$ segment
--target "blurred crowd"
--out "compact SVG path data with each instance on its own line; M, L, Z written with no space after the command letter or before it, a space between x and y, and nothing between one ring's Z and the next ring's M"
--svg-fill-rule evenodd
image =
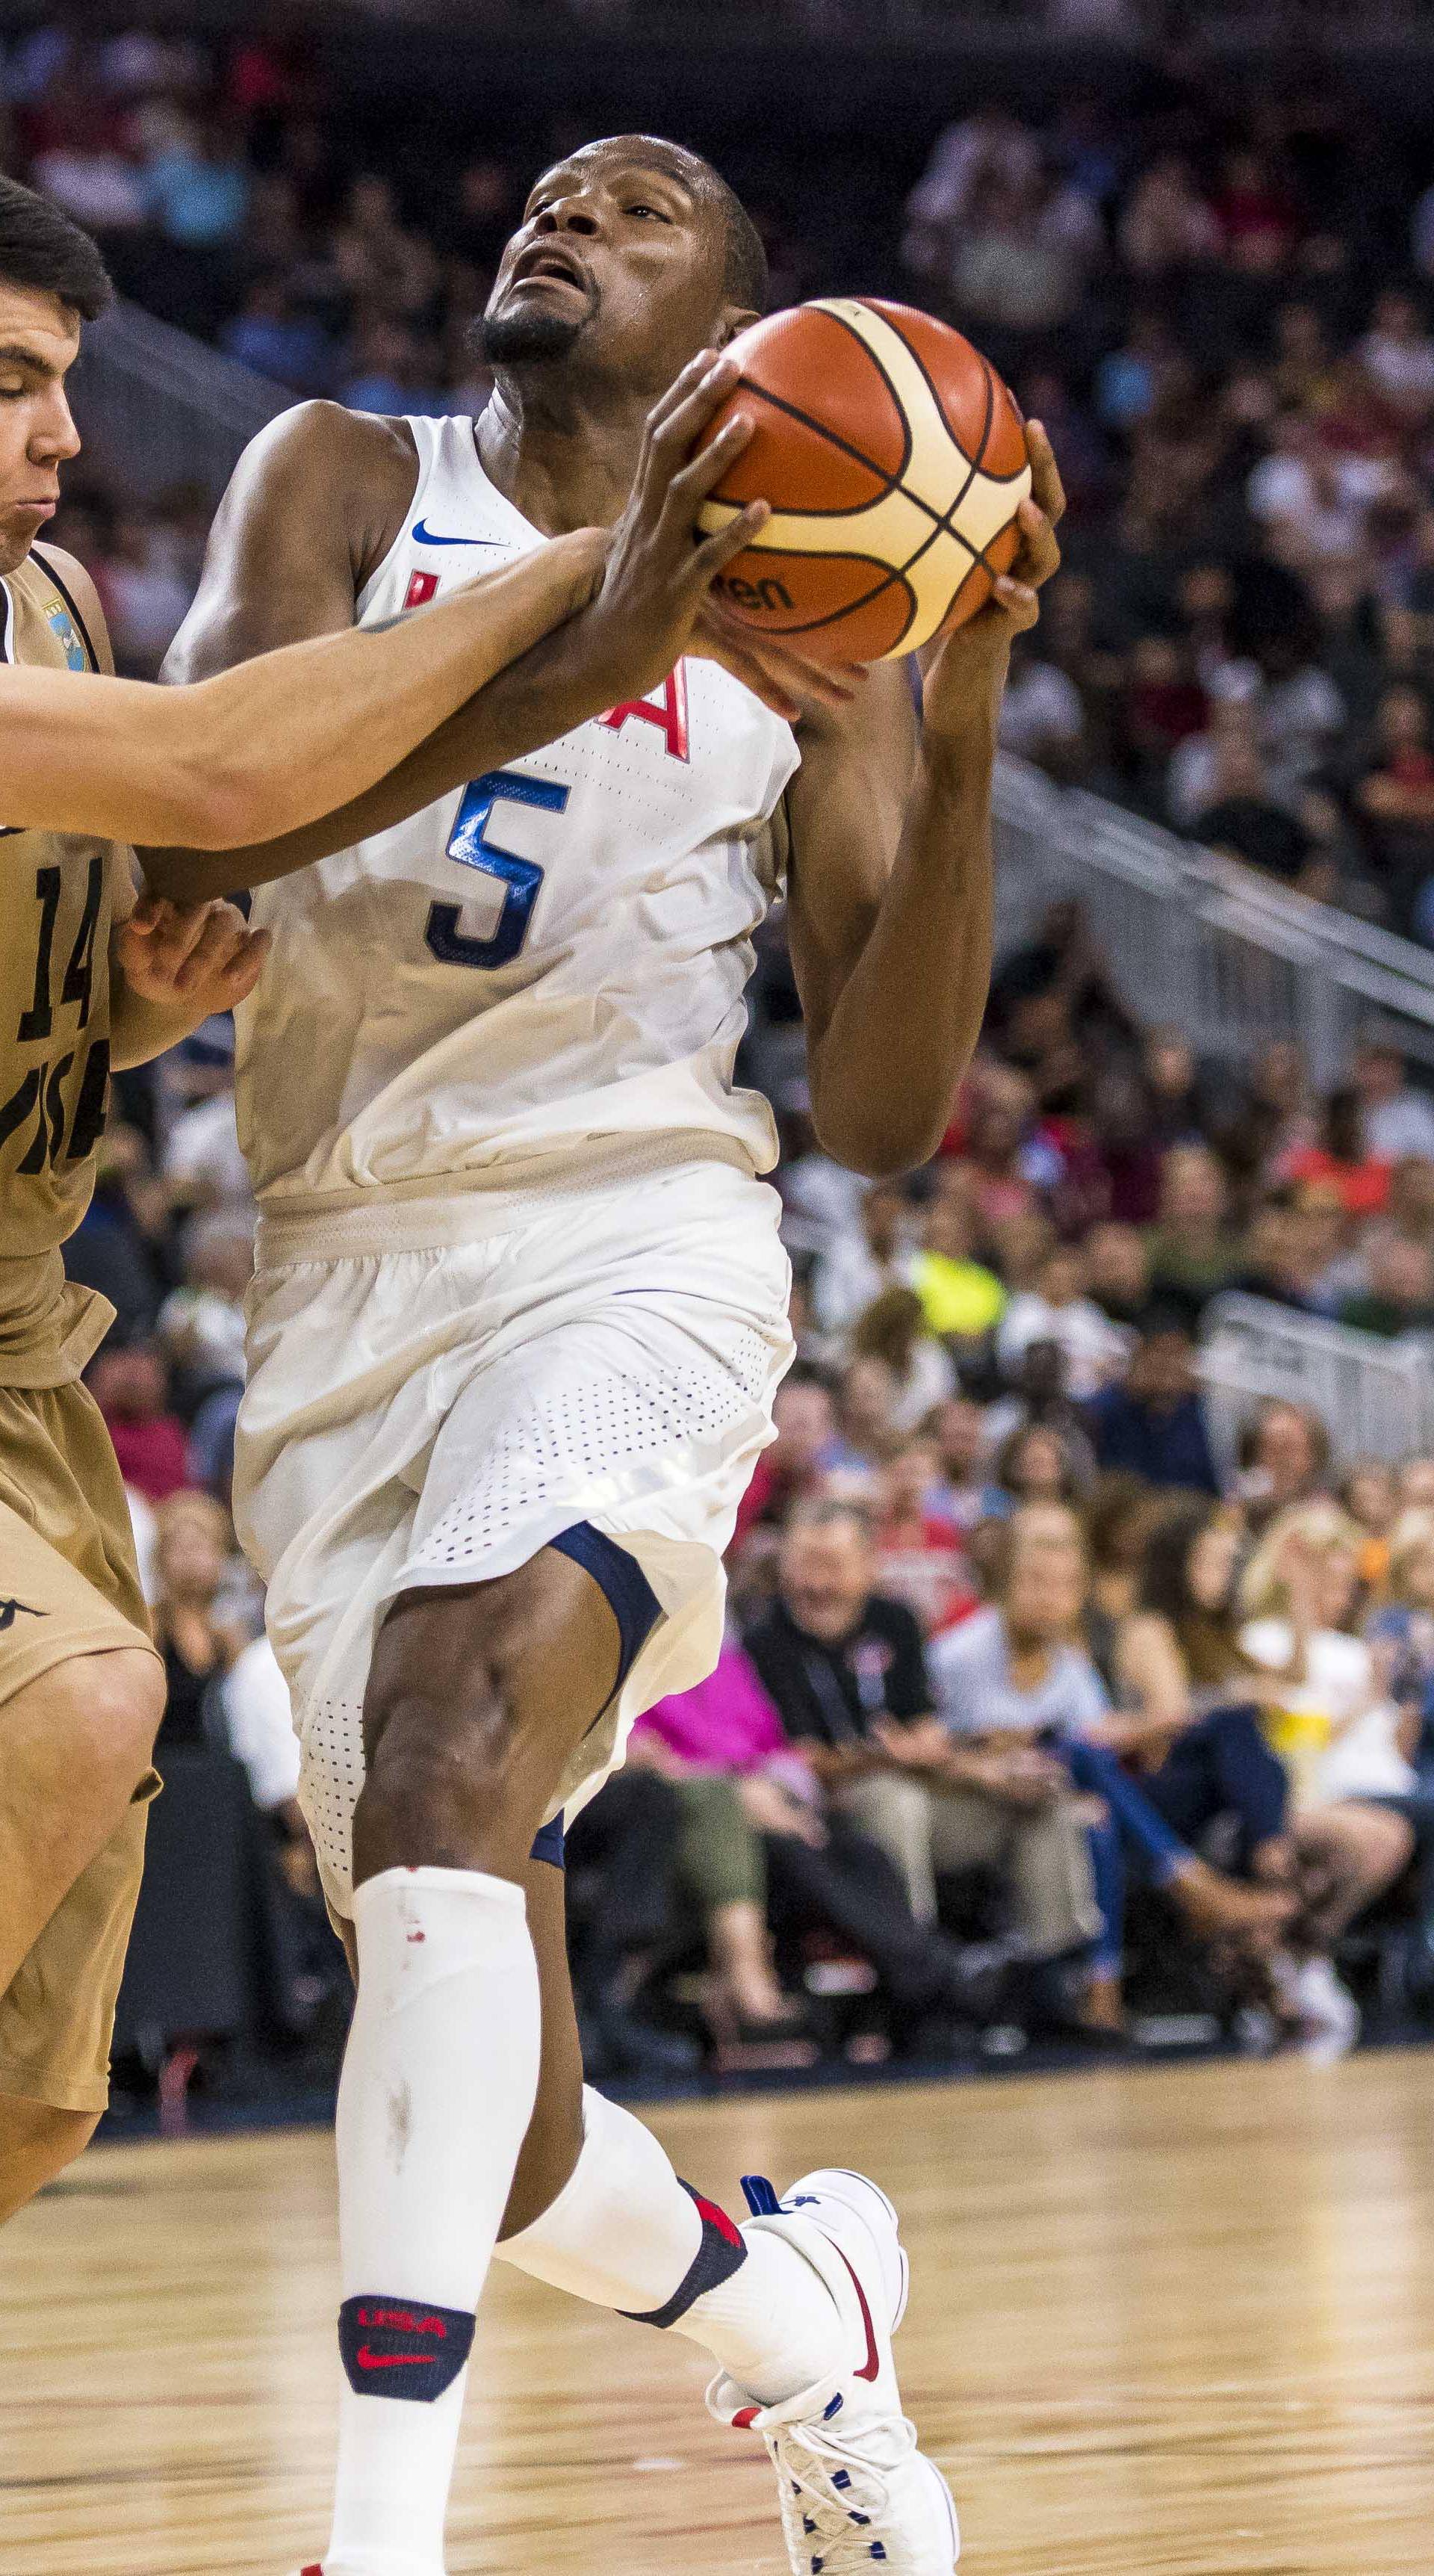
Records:
M730 1558L732 1625L718 1674L641 1722L627 1768L573 1831L574 1949L593 2065L643 2078L718 2065L1016 2048L1041 2035L1105 2050L1183 2013L1252 2047L1336 2054L1354 2043L1366 1986L1419 2012L1434 2004L1434 1454L1390 1464L1338 1454L1334 1426L1284 1400L1252 1405L1231 1439L1201 1391L1200 1338L1229 1290L1434 1358L1434 1102L1376 1035L1332 1098L1314 1096L1295 1051L1276 1047L1244 1076L1202 1064L1182 1034L1134 1024L1073 911L999 961L984 1040L939 1157L906 1184L864 1184L823 1155L789 1062L778 965L760 979L750 1068L775 1094L798 1357L741 1513ZM208 1746L245 1765L293 1898L317 1909L287 1704L227 1517L254 1215L234 1124L231 1030L218 1021L150 1071L124 1076L94 1208L69 1248L74 1273L111 1296L121 1321L90 1374L127 1478L172 1691L159 1750Z
M615 2073L1020 2047L1042 2033L1103 2050L1181 2014L1253 2048L1342 2052L1371 1994L1424 2010L1434 1990L1434 1455L1388 1465L1339 1453L1336 1426L1284 1401L1253 1406L1232 1443L1201 1393L1200 1338L1227 1290L1434 1357L1434 1102L1376 1031L1325 1095L1288 1045L1243 1068L1201 1060L1183 1031L1142 1027L1072 906L999 961L981 1050L938 1158L905 1186L863 1185L821 1154L802 1091L799 1017L778 926L762 945L746 1071L774 1100L799 1352L732 1548L732 1631L713 1681L643 1721L627 1769L575 1828L570 1879L576 1965L593 2066ZM1066 565L1012 674L1004 739L1059 778L1094 785L1292 885L1434 941L1434 165L1338 93L1231 103L1172 57L1128 113L1079 96L1045 121L977 104L899 167L824 195L815 168L753 190L781 300L851 285L911 296L969 328L1051 430L1071 491ZM99 232L124 290L285 386L388 412L477 408L487 389L465 340L538 154L499 145L386 161L378 123L358 138L333 119L301 39L89 36L76 18L14 40L2 63L8 161ZM70 1259L120 1315L92 1376L124 1466L172 1691L160 1757L206 1750L244 1767L282 1886L323 1933L285 1697L227 1514L254 1215L234 1126L231 1030L215 1023L157 1068L122 1078L99 1191ZM127 670L154 671L197 580L210 496L187 488L140 509L79 466L56 532L95 572Z
M735 171L769 243L777 303L852 286L911 297L968 329L1051 430L1070 490L1066 567L1020 657L1004 715L1006 744L1066 778L1098 787L1280 881L1434 941L1434 163L1429 138L1348 91L1294 73L1270 95L1240 87L1174 40L1121 100L1075 92L1043 115L978 102L940 131L939 93L902 156L797 134L783 166L750 150ZM421 154L404 119L336 114L303 34L249 32L224 44L140 28L94 37L77 15L12 41L0 71L8 161L97 231L126 292L286 388L388 413L478 409L488 385L466 337L535 166L577 138L540 111L520 145L481 106L425 111ZM91 566L113 614L126 669L153 669L192 589L204 531L204 496L183 491L144 511L86 484L81 466L64 535Z

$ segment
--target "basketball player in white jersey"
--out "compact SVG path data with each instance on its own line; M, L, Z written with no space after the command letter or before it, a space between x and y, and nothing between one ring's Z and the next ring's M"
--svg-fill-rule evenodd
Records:
M186 832L212 848L303 823L370 783L497 670L591 598L609 538L595 527L487 570L423 613L302 642L185 690L115 681L100 602L81 565L38 540L58 504L60 470L80 447L65 388L84 328L111 295L99 250L57 207L0 177L0 1706L0 2221L82 2149L106 2103L113 2013L142 1867L152 1744L164 1701L114 1449L81 1375L114 1316L105 1301L67 1282L61 1251L93 1195L111 1068L144 1062L253 989L265 936L177 867L168 903L136 902L129 837ZM632 609L692 626L714 569L679 517L669 547L648 548Z
M1037 431L1016 571L926 673L922 722L900 669L791 726L722 669L672 655L655 630L648 687L603 705L562 636L544 643L340 823L277 846L322 862L259 898L274 945L241 1035L241 1116L263 1212L236 1499L303 1734L304 1795L332 1908L350 1927L360 1984L339 2102L343 2393L335 2525L319 2576L436 2576L475 2309L491 2256L700 2346L717 2360L712 2411L769 2442L793 2570L949 2576L958 2545L948 2489L902 2414L890 2353L907 2286L893 2210L861 2176L824 2170L778 2197L755 2181L742 2229L682 2182L636 2119L583 2088L562 1937L561 1825L609 1770L640 1707L707 1674L721 1639L722 1557L790 1350L768 1110L732 1083L753 932L785 879L817 1124L830 1150L866 1172L902 1170L934 1149L977 1033L990 966L990 766L1009 641L1054 563L1059 482ZM238 471L173 669L181 677L426 596L476 555L503 562L580 521L618 522L609 586L572 630L620 624L622 566L646 545L642 497L653 454L686 447L734 379L712 356L762 303L761 246L709 165L670 145L629 136L585 148L541 178L500 268L482 334L498 389L482 420L383 422L312 408L267 434Z

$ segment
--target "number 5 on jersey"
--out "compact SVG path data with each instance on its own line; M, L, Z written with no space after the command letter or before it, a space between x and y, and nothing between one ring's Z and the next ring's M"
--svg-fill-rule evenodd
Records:
M436 902L429 909L424 937L431 954L444 964L491 970L509 964L518 956L527 938L544 868L521 857L486 837L495 805L506 801L561 815L569 799L569 787L514 771L499 770L474 779L465 789L447 847L448 858L498 880L505 890L496 930L487 938L468 937L460 928L462 905Z

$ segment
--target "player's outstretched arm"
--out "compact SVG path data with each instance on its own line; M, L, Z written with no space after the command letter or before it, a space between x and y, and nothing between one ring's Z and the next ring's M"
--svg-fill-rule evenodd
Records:
M1051 448L1038 422L1028 426L1034 497L1021 505L1022 549L989 605L945 642L926 671L920 721L902 670L883 665L860 701L843 714L816 716L803 736L803 764L785 799L791 844L789 930L794 971L805 1012L813 1118L821 1141L834 1159L873 1176L891 1176L928 1160L940 1142L980 1031L989 984L993 915L991 788L999 711L1012 636L1036 621L1039 589L1060 561L1054 530L1065 502Z
M661 683L685 651L716 658L785 715L817 700L842 705L853 692L850 676L815 672L792 653L755 642L714 612L709 594L714 577L765 523L767 505L754 502L718 537L697 541L700 506L753 433L736 420L696 459L692 444L738 378L737 363L707 350L694 360L651 414L631 500L611 538L603 581L588 607L503 670L377 784L313 825L240 850L206 870L192 850L141 849L141 863L153 888L176 898L194 888L211 893L268 882L394 825L478 776L543 746L621 701L641 696ZM180 679L218 668L295 631L298 620L336 624L352 618L356 566L342 520L316 504L312 477L295 478L282 456L243 462L217 522L205 587L167 665ZM369 448L353 486L367 491L385 471L385 450L368 423ZM410 454L396 486L401 511L413 480Z
M582 530L382 630L353 630L317 637L184 689L18 668L0 677L0 802L8 826L49 828L129 841L187 843L198 851L223 849L304 824L384 775L450 710L589 599L600 576L608 542L601 532ZM177 869L165 890L180 900L197 900L231 883L232 870Z

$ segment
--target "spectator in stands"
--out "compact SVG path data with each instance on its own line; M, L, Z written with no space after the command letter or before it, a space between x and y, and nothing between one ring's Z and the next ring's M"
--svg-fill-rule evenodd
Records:
M167 242L189 250L211 252L232 245L241 231L249 199L249 175L222 123L176 116L148 160L142 185L147 212Z
M783 1992L772 1965L769 1920L787 1937L825 1930L853 1943L872 1962L892 2010L898 2045L923 2039L935 2014L963 2017L974 2000L972 1983L954 1946L912 1914L899 1873L882 1850L829 1810L810 1764L784 1733L778 1712L742 1647L729 1640L712 1677L693 1691L658 1702L637 1724L628 1756L638 1767L653 1767L676 1788L684 1818L675 1861L678 1890L702 1919L713 1981L709 2010L716 2034L728 2043L759 2044L803 2030L804 2016Z
M999 737L1003 749L1038 764L1058 780L1076 779L1081 769L1085 727L1084 709L1077 687L1057 665L1042 657L1029 637L1021 637L1013 649L1011 670L1001 708Z
M1011 1432L994 1455L993 1470L996 1484L1006 1499L1004 1518L1017 1505L1030 1502L1055 1501L1074 1506L1089 1480L1090 1450L1067 1440L1056 1426L1034 1421Z
M1195 1843L1222 1820L1235 1828L1235 1866L1274 1885L1291 1885L1297 1861L1288 1833L1288 1786L1283 1767L1266 1742L1261 1712L1280 1706L1283 1683L1272 1683L1240 1643L1234 1597L1243 1544L1239 1514L1223 1504L1189 1500L1148 1520L1136 1571L1135 1596L1115 1630L1111 1662L1118 1713L1105 1728L1105 1738L1139 1773L1148 1794L1185 1838Z
M839 1405L840 1445L831 1467L831 1478L840 1478L846 1491L873 1498L880 1473L898 1445L901 1437L895 1418L898 1395L898 1380L889 1362L873 1352L854 1356L842 1377Z
M1084 1540L1077 1516L1060 1506L1031 1504L1018 1511L1004 1532L995 1600L932 1648L931 1664L940 1714L953 1743L1005 1750L1020 1746L1033 1761L1059 1763L1080 1790L1101 1800L1107 1812L1090 1818L1095 1830L1095 1884L1103 1925L1091 1964L1085 2012L1098 2028L1119 2026L1123 1920L1122 1846L1138 1854L1153 1882L1167 1892L1194 1930L1205 1936L1261 1944L1282 1927L1290 1909L1279 1898L1240 1888L1198 1858L1168 1827L1099 1741L1109 1716L1106 1689L1080 1637L1089 1579Z
M322 395L330 390L335 370L335 347L319 321L301 310L284 271L264 271L245 286L239 310L220 331L219 344L226 354L255 373L280 384L299 395Z
M244 1295L253 1273L253 1233L246 1221L219 1213L198 1218L190 1228L186 1249L184 1283L167 1298L160 1313L157 1337L180 1400L178 1409L191 1418L204 1398L223 1386L243 1386L245 1370Z
M172 1205L183 1209L220 1211L255 1224L256 1212L247 1166L238 1141L233 1088L233 1026L228 1020L210 1020L174 1053L182 1069L189 1106L175 1119L165 1145L161 1167Z
M1137 1327L1151 1299L1151 1277L1146 1241L1137 1227L1109 1221L1092 1227L1084 1246L1090 1297L1116 1327L1130 1329Z
M904 1282L912 1214L905 1192L899 1185L879 1182L869 1185L862 1201L859 1231L843 1233L815 1263L812 1281L813 1316L822 1333L844 1336L864 1311L887 1290Z
M225 1511L208 1495L179 1490L159 1505L156 1515L156 1568L158 1588L153 1606L155 1641L164 1658L167 1688L166 1706L157 1741L159 1754L175 1746L195 1747L224 1742L224 1714L218 1688L239 1656L246 1639L221 1614L217 1605L226 1577L233 1538Z
M153 1344L116 1345L113 1341L100 1352L89 1371L88 1383L111 1437L125 1484L156 1506L187 1484L184 1429L169 1405L169 1390L162 1358Z
M759 1457L737 1518L738 1543L759 1526L773 1531L781 1525L794 1505L814 1493L840 1453L835 1404L829 1387L819 1376L799 1363L777 1391L773 1406L774 1443Z
M1377 1680L1401 1711L1404 1723L1402 1739L1426 1792L1434 1787L1434 1511L1425 1506L1401 1511L1390 1534L1386 1597L1370 1616L1363 1632L1374 1653Z
M1179 1310L1154 1308L1147 1317L1123 1381L1103 1389L1085 1408L1086 1424L1098 1465L1104 1470L1124 1468L1140 1475L1154 1487L1180 1487L1216 1495L1219 1489L1202 1402L1195 1379L1193 1346L1188 1326Z
M896 1285L886 1288L858 1318L849 1337L852 1360L874 1358L883 1361L891 1373L890 1426L899 1434L911 1434L935 1406L956 1392L956 1368L948 1350L924 1325L923 1299L911 1287Z
M1434 409L1434 340L1416 297L1391 287L1377 297L1369 329L1359 346L1359 357L1369 379L1392 407L1414 428L1422 424Z
M1325 1490L1330 1464L1330 1440L1323 1422L1313 1410L1277 1398L1260 1404L1241 1432L1238 1451L1238 1494L1249 1523L1260 1531L1277 1515Z
M1387 1203L1390 1178L1389 1165L1373 1156L1368 1147L1359 1095L1352 1087L1341 1086L1328 1095L1316 1140L1294 1146L1277 1160L1270 1175L1274 1182L1327 1188L1335 1193L1350 1218L1365 1218L1381 1213Z
M1351 1082L1360 1103L1366 1149L1371 1156L1390 1167L1404 1160L1434 1161L1434 1099L1409 1085L1404 1057L1394 1045L1371 1039L1358 1048L1351 1071Z
M928 1439L908 1441L891 1457L879 1481L875 1541L878 1581L883 1597L901 1602L915 1613L924 1636L929 1637L952 1625L974 1608L976 1601L968 1555L958 1525L947 1508L939 1479L938 1453Z
M923 1429L935 1448L941 1479L938 1507L967 1535L984 1519L1001 1515L1008 1507L1007 1498L985 1474L989 1445L981 1408L965 1397L953 1397L936 1407Z
M1053 1344L1064 1357L1066 1387L1077 1402L1087 1399L1119 1372L1128 1353L1128 1335L1117 1329L1087 1293L1088 1275L1083 1255L1073 1246L1059 1246L1047 1257L1035 1288L1012 1297L997 1329L996 1354L1003 1373L1012 1375L1031 1346L1037 1342Z
M1241 1579L1240 1600L1247 1617L1239 1638L1246 1656L1281 1679L1282 1712L1273 1735L1290 1775L1301 1859L1312 1881L1306 1892L1303 1929L1317 1956L1301 1962L1290 1992L1300 2011L1320 2018L1322 2048L1333 2055L1354 2044L1359 2014L1324 1955L1349 1923L1402 1876L1415 1850L1416 1827L1404 1805L1416 1788L1415 1775L1400 1745L1398 1711L1382 1692L1370 1646L1346 1631L1358 1575L1359 1533L1331 1500L1298 1506L1273 1522Z
M1147 1240L1151 1288L1160 1301L1183 1308L1194 1325L1208 1300L1229 1286L1238 1265L1238 1249L1229 1229L1229 1190L1219 1161L1206 1145L1195 1143L1174 1146L1164 1158L1158 1219Z
M64 1245L66 1277L107 1297L115 1309L120 1338L126 1341L144 1340L153 1333L161 1301L160 1276L163 1193L155 1189L147 1141L135 1128L113 1119L101 1143L98 1180L93 1199L78 1230Z
M1006 1291L991 1269L972 1258L973 1230L971 1214L962 1190L947 1188L929 1202L925 1218L922 1247L911 1263L911 1278L930 1332L944 1340L971 1344L993 1331L1006 1307Z
M1380 1458L1367 1457L1355 1460L1339 1487L1338 1499L1361 1534L1359 1578L1366 1609L1385 1597L1389 1571L1391 1535L1398 1509L1395 1481L1389 1465Z
M1333 878L1306 824L1272 790L1265 758L1255 741L1232 728L1219 742L1210 797L1193 815L1190 830L1198 840L1289 886L1324 899L1333 891Z
M1325 1265L1326 1240L1323 1223L1291 1192L1261 1204L1245 1238L1242 1265L1230 1284L1240 1291L1309 1315L1319 1310Z
M1379 702L1367 762L1354 788L1354 806L1363 828L1370 865L1387 898L1394 924L1429 944L1432 918L1425 890L1434 876L1434 748L1431 744L1429 712L1421 691L1404 684L1388 689Z
M1067 1357L1058 1343L1049 1339L1030 1342L1020 1359L1008 1394L988 1407L983 1418L987 1453L993 1457L1003 1452L1016 1434L1039 1426L1056 1434L1078 1485L1087 1485L1095 1472L1095 1460L1085 1428L1083 1407L1070 1396Z
M1217 217L1196 185L1190 166L1179 153L1165 153L1149 165L1132 188L1120 226L1120 247L1125 263L1138 280L1164 280L1199 267L1214 257L1222 239Z
M1396 1342L1414 1336L1427 1340L1434 1336L1434 1257L1427 1242L1388 1232L1371 1244L1367 1257L1368 1288L1341 1301L1338 1320L1349 1326Z
M978 1751L952 1760L944 1730L930 1723L933 1696L916 1621L908 1610L875 1594L872 1548L864 1520L838 1504L813 1504L795 1514L783 1549L780 1599L748 1639L749 1652L788 1732L805 1750L836 1811L880 1844L900 1870L917 1918L936 1919L936 1873L989 1863L1007 1875L1017 1923L1036 1957L1060 1957L1093 1938L1098 1927L1080 1811L1057 1767L1021 1751L1012 1758Z

